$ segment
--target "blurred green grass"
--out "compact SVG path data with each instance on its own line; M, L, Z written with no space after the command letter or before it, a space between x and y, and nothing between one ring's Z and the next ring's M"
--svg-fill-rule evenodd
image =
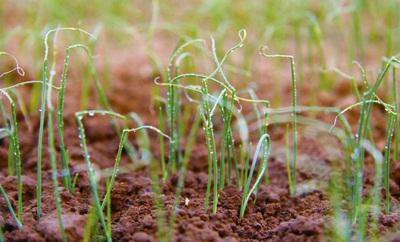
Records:
M247 42L239 60L233 60L238 68L235 78L247 80L255 77L251 76L259 66L256 58L259 46L267 43L275 52L293 54L297 61L300 85L303 79L315 83L312 92L317 89L326 90L331 88L337 77L333 77L321 71L337 66L350 72L354 71L353 59L359 61L368 69L380 67L382 57L397 54L400 45L399 25L400 3L396 0L327 0L323 1L313 0L249 0L245 1L223 0L188 1L170 0L157 0L149 1L143 0L81 1L75 0L69 1L55 0L31 1L25 0L19 1L5 0L0 3L0 49L13 53L19 58L31 78L38 78L43 54L43 35L47 30L57 27L78 27L99 35L98 48L102 54L112 56L115 50L126 50L134 52L138 49L144 49L156 64L153 71L161 72L168 56L180 40L191 38L207 38L211 33L216 40L218 53L235 41L237 30L244 28L249 33ZM286 67L278 63L268 63L276 73L285 71ZM84 41L78 36L71 36L70 41ZM157 47L157 42L162 42L161 47ZM310 97L310 102L314 102L315 97ZM144 41L137 42L138 37Z

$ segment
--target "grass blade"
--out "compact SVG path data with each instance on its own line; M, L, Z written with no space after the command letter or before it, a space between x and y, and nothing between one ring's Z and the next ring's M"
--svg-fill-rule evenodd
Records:
M264 134L260 139L257 145L256 150L254 154L252 164L250 168L249 174L246 180L246 182L243 190L242 201L240 211L240 217L243 218L250 196L255 190L259 185L266 169L266 163L262 161L261 170L259 170L259 171L255 181L252 187L250 188L252 178L253 178L254 171L257 164L258 157L262 147L265 143L264 141L267 141L267 147L269 147L263 151L268 153L267 154L268 156L270 149L270 139L268 134Z

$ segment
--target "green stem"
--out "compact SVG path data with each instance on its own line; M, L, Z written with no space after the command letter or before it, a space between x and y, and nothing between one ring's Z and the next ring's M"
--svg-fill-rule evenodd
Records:
M384 181L386 196L386 207L385 211L387 214L390 213L390 203L391 199L390 190L389 180L390 176L390 156L391 146L394 128L395 116L392 114L388 114L387 129L387 133L385 149L384 154L384 172L383 170L384 177Z
M68 240L66 235L62 218L62 213L61 200L59 192L58 181L56 154L54 141L53 128L53 113L54 111L52 107L48 107L48 117L47 121L48 129L48 137L51 168L51 175L53 183L53 192L55 201L58 220L59 225L62 239L64 242Z
M79 136L81 140L82 150L83 150L86 167L88 171L89 177L89 183L91 187L92 197L93 197L96 208L100 222L106 237L107 242L111 242L111 236L108 231L103 212L100 202L98 194L97 185L95 178L95 176L92 165L91 166L90 158L87 147L86 140L83 123L82 121L82 117L81 113L77 113L76 115L77 125L78 123Z
M217 211L218 197L218 162L217 157L215 140L212 121L210 105L208 98L208 90L207 83L204 78L202 81L202 94L203 92L202 113L205 131L206 142L208 153L208 173L207 186L205 206L205 210L208 210L208 205L210 196L211 188L211 174L213 171L213 179L214 183L213 190L213 203L212 212L214 215Z
M39 131L38 139L37 160L37 186L36 191L37 209L37 213L38 221L40 221L42 214L42 152L43 140L44 126L45 114L47 98L47 82L46 78L47 74L48 62L46 58L45 60L42 69L42 80L41 99L41 103L39 111L40 112L40 116Z
M297 152L297 121L296 119L297 115L296 111L297 101L297 91L296 82L295 69L294 58L290 58L291 77L292 83L292 109L293 107L292 115L293 143L292 163L291 164L292 169L293 181L294 190L292 194L293 196L296 192L296 172Z
M257 164L258 157L262 147L265 143L264 141L267 140L267 146L268 148L264 150L267 154L265 155L268 156L269 155L270 147L270 139L268 134L264 134L260 139L257 145L256 150L254 154L252 163L249 174L248 176L243 190L242 201L240 209L240 217L243 218L248 202L249 199L252 193L256 190L260 183L264 175L264 173L266 169L266 162L262 162L261 168L259 171L255 181L250 190L250 187L251 183L255 169L255 168Z
M168 174L166 167L165 155L164 140L161 136L159 139L160 161L161 161L161 163L162 177L165 182L166 178L167 180ZM161 106L159 107L158 120L159 129L163 132L164 132L164 119L163 110Z
M13 219L17 225L20 230L24 227L23 226L22 224L15 213L15 212L8 196L1 184L0 185L0 192L2 195L8 208L10 213L13 218Z
M57 128L59 139L59 146L61 155L61 159L62 173L63 174L62 178L64 186L65 187L72 191L72 187L69 166L69 156L65 146L63 134L64 132L64 122L63 118L64 102L65 89L67 78L67 73L71 52L71 47L67 47L66 54L64 62L63 67L61 78L60 88L58 92L57 103Z

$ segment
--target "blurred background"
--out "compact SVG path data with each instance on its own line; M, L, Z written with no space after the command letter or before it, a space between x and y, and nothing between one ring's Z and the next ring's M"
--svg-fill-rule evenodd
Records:
M15 55L26 72L24 79L39 79L44 52L43 35L50 29L61 27L78 27L84 29L97 37L97 41L90 41L86 36L72 32L60 33L54 46L58 46L58 65L61 69L66 46L73 43L84 43L92 47L99 76L110 92L121 92L126 98L115 98L111 101L123 111L128 97L132 99L132 92L145 97L151 93L138 92L134 90L138 85L153 85L153 79L164 72L168 58L176 46L189 39L196 38L204 38L210 48L210 35L215 39L219 57L238 41L237 32L241 29L247 29L247 38L245 46L227 60L225 68L234 84L246 86L252 83L258 95L271 101L273 106L289 105L290 98L287 85L290 79L288 66L284 61L268 60L258 54L260 45L267 45L273 53L291 54L295 56L298 80L301 89L300 100L303 105L317 104L342 106L354 102L346 84L350 76L359 77L359 70L353 61L357 61L366 68L368 76L373 80L382 62L383 57L397 54L400 45L399 24L399 1L395 0L248 0L244 1L224 0L187 1L151 0L115 0L67 1L59 0L25 1L3 0L0 4L0 49ZM85 66L86 59L83 53L77 52L72 58L69 77L72 82L88 76ZM214 68L199 51L193 50L193 58L196 68L210 71ZM13 65L12 59L0 58L1 66ZM37 102L30 101L31 110L36 110ZM135 108L130 105L125 109ZM31 96L38 92L32 91Z

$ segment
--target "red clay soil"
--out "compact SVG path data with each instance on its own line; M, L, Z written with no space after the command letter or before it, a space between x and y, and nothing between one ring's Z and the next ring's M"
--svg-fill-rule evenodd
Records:
M286 170L282 157L273 154L269 161L269 169L271 181L270 185L261 185L256 203L251 198L244 219L238 217L242 193L233 185L228 185L220 194L217 214L213 215L203 209L207 178L206 170L207 154L202 141L193 152L183 191L180 196L173 241L322 241L330 226L330 205L327 195L317 188L305 191L301 196L289 197ZM23 162L23 221L24 227L22 231L18 230L9 213L3 198L0 198L0 223L4 225L4 236L9 241L61 241L54 202L48 151L44 148L43 199L43 218L39 223L36 218L36 148L38 120L31 120L33 127L29 130L24 122L20 122L21 151ZM112 194L111 202L112 222L112 238L116 241L134 241L143 242L156 240L157 224L150 176L146 167L141 169L118 175ZM65 139L71 159L71 170L73 175L79 173L75 194L71 194L60 186L64 224L70 242L82 240L86 220L92 203L90 189L79 143L77 130L72 113L68 108L72 106L70 102L67 106L65 121ZM86 118L85 125L90 153L95 167L100 169L112 167L119 141L108 121L102 118ZM131 100L132 96L140 93L141 100L149 100L143 90L150 90L146 85L142 90L120 83L112 88L119 90L119 85L129 89L129 96L114 96L110 97L112 103L118 111L125 113L131 110L138 110L140 114L148 113L150 105ZM7 167L7 141L0 143L0 181L15 206L17 198L16 177L6 177ZM326 151L319 147L319 141L303 139L298 152L309 153L320 161L329 164L329 158ZM173 176L162 186L164 205L169 215L174 199L177 177ZM384 234L397 224L399 217L393 216L382 216L379 231ZM400 166L394 166L391 182L395 199L399 197ZM311 180L319 175L314 173L308 173L299 167L299 182ZM284 129L271 127L272 140L282 139ZM154 123L151 114L143 117L147 123ZM99 184L100 194L104 194L104 178ZM131 163L124 154L121 166ZM280 147L278 142L273 149ZM154 153L157 157L157 148Z

